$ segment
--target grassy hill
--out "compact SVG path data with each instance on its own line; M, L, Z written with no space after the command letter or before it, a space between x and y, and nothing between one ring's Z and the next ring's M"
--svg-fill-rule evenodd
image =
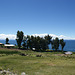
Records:
M0 68L4 70L7 70L9 68L10 71L19 74L17 75L21 75L22 72L24 72L29 75L75 75L75 54L71 55L65 55L60 52L36 52L29 50L23 50L7 49L0 49Z

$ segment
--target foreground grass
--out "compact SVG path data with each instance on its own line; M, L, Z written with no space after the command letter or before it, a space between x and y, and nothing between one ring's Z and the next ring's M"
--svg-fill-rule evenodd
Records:
M18 73L18 75L21 75L21 72L24 72L29 75L75 75L75 54L66 56L67 55L62 55L62 53L60 52L35 52L31 51L17 50L0 49L0 67L3 67L1 68L7 70L9 67L10 71ZM26 56L21 56L20 53L23 53L28 55ZM36 55L42 55L42 57L36 57Z

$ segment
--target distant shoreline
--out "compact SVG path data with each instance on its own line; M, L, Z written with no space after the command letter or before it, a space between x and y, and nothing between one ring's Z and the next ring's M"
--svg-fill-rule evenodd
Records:
M75 52L75 40L63 40L67 43L66 44L64 48L64 51L70 51ZM14 44L18 45L17 44L16 40L9 40L10 45L11 44L12 44L16 45ZM0 44L1 43L5 44L5 40L0 40ZM49 44L49 49L51 49L50 45ZM59 49L60 49L60 48L59 47Z

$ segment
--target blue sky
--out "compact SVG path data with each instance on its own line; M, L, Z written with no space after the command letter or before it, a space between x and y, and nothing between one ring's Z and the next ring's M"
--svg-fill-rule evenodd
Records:
M50 34L59 35L57 36L63 35L68 37L75 38L75 0L0 0L0 34L6 34L4 35L12 34L16 35L16 34L18 30L23 31L25 35L38 34L43 34L47 33Z

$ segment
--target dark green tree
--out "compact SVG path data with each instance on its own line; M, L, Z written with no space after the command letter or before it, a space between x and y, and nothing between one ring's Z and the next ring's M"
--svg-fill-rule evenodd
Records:
M35 37L31 35L31 36L29 40L29 47L32 51L32 47L33 48L36 46L34 45Z
M54 38L51 42L52 49L54 50Z
M44 37L48 44L48 46L51 42L52 37L48 35Z
M34 37L32 34L31 36L27 35L26 40L25 40L26 42L25 41L23 46L26 45L27 46L27 49L31 49L32 50L34 47L36 50L39 51L39 50L45 50L48 49L48 46L50 44L51 41L51 39L53 37L49 36L49 35L45 36L44 38L41 38L41 37L37 36ZM25 44L26 43L26 44Z
M23 47L23 49L26 49L26 44L24 40L22 45Z
M66 43L65 43L63 39L60 39L60 43L62 52L63 52L63 49Z
M19 47L20 49L21 45L23 39L24 33L21 31L17 31L17 39L16 39L18 47Z
M7 38L6 38L6 44L10 44L8 43L9 39Z
M36 38L35 45L36 43L36 48L37 50L41 50L40 41L41 39L38 35Z
M44 51L47 49L48 49L48 45L47 40L46 40L43 38L41 38L40 42L41 50Z
M58 48L59 50L59 39L56 37L53 41L53 48L57 51Z
M30 37L31 36L27 35L26 46L27 44L27 50L30 46Z
M23 49L28 49L25 47L27 47L26 43L27 37L25 35L23 38L23 45L22 43Z

